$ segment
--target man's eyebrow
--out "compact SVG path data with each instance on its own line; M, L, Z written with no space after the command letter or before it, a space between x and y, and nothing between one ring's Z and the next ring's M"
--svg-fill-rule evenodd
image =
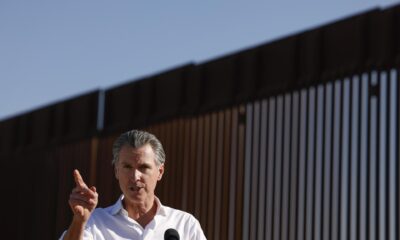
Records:
M144 163L139 164L140 166L145 167L151 167L151 164L150 164L146 162Z

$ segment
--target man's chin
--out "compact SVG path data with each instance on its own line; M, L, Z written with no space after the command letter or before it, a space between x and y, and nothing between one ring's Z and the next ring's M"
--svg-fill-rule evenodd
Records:
M129 199L131 201L137 202L141 202L144 201L145 197L144 193L141 191L127 191L129 192L125 193L125 197Z

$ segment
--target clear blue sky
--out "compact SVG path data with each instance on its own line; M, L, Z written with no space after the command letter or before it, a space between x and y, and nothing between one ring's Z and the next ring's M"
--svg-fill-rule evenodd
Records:
M97 0L70 0L66 1L46 0L0 0L0 120L13 116L96 89L105 89L132 80L157 73L190 62L199 63L315 27L376 7L386 8L400 2L391 0L351 0L319 1L315 0L293 1L282 0L278 1L211 0L191 1L186 0L152 1L124 0L113 1Z

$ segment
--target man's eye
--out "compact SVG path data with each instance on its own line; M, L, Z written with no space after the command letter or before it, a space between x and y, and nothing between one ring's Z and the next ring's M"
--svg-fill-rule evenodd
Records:
M150 168L149 166L142 166L141 165L140 170L144 171Z

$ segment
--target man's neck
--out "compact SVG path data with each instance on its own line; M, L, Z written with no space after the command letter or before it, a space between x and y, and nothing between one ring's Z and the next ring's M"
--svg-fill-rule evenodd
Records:
M130 204L126 202L124 202L124 206L128 213L128 216L136 221L137 221L144 229L147 224L151 222L156 214L157 210L157 205L155 201L155 200L154 196L153 199L142 204Z

